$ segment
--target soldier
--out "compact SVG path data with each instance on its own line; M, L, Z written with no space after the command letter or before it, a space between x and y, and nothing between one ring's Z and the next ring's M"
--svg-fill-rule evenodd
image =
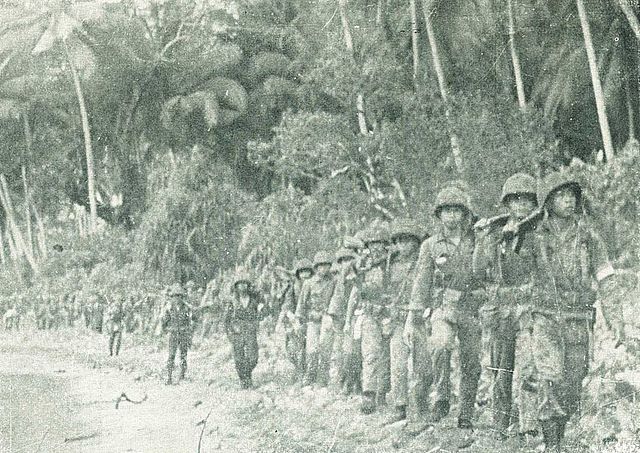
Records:
M302 287L296 310L296 317L300 323L306 325L306 367L303 385L310 385L316 382L318 377L319 359L319 341L322 316L327 312L335 287L335 281L331 273L331 266L334 258L324 250L315 254L313 262L313 277L305 281Z
M115 355L118 356L121 345L123 325L124 324L125 312L123 304L125 303L125 296L118 296L118 300L111 306L108 314L109 324L109 350L110 356L114 356L114 345L115 347Z
M166 308L161 321L162 329L169 332L169 353L167 365L167 379L166 384L171 386L175 357L178 350L180 354L180 380L184 379L187 369L187 354L191 344L191 338L193 331L193 326L195 321L192 309L188 304L186 300L186 292L180 283L176 283L168 289L167 294L170 299L168 307Z
M326 313L322 318L320 336L320 357L319 382L323 385L327 385L330 375L330 367L335 345L339 345L338 352L342 350L344 328L349 295L353 285L355 275L353 271L356 257L351 250L343 248L336 253L334 265L336 271L335 276L335 288ZM343 374L341 369L343 360L341 352L335 359L338 368L337 372L339 383Z
M254 287L248 272L241 268L236 272L231 293L231 297L227 302L224 317L225 330L232 345L235 366L243 389L253 388L252 373L257 364L259 352L257 338L259 323L267 314L263 296Z
M345 274L343 283L344 289L337 288L338 295L344 290L344 296L347 301L347 309L345 317L344 330L342 349L343 362L341 368L343 376L339 376L343 394L348 395L352 393L360 393L362 389L361 380L362 363L360 339L354 339L356 315L354 316L355 307L349 304L351 294L359 276L363 254L365 247L360 237L364 234L364 229L352 237L346 236L343 242L344 248L350 250L356 258L353 264Z
M448 414L450 407L450 385L451 357L457 336L459 341L460 375L460 408L458 418L458 428L473 429L472 419L480 371L481 328L478 319L478 310L483 300L479 291L481 281L474 276L472 269L472 259L475 241L470 221L473 216L469 195L460 188L451 186L444 189L437 196L434 213L440 222L440 230L423 243L420 250L404 334L406 344L413 344L416 330L424 317L431 332L429 339L432 350L433 375L436 397L433 413L434 420L439 421Z
M542 182L539 197L545 212L545 216L536 230L537 252L537 287L539 293L529 313L527 327L531 333L534 366L530 375L523 373L521 385L525 391L535 391L538 399L538 419L543 432L545 446L550 451L559 451L567 420L580 409L582 382L588 371L590 353L589 348L594 316L594 303L597 297L594 284L598 286L601 294L603 315L620 345L624 340L624 328L613 268L607 256L606 246L585 214L581 186L574 180L560 173L552 173Z
M374 221L363 235L363 241L368 255L362 269L362 276L358 279L351 292L347 314L347 320L354 316L358 316L354 326L354 338L360 340L360 346L362 361L362 383L363 397L360 408L362 414L370 414L374 412L377 406L384 404L386 395L390 386L389 380L390 366L389 361L390 315L388 307L389 294L387 289L388 283L389 258L386 247L388 243L388 226L385 222Z
M489 344L491 353L490 368L493 372L493 387L492 397L493 419L500 440L505 439L511 420L513 379L516 349L516 339L519 334L520 315L525 307L532 303L536 264L533 231L538 220L536 180L528 174L517 173L507 179L503 187L500 201L509 213L476 223L477 239L474 255L474 270L485 278L486 286L491 297L488 303L482 308L485 334L489 334ZM535 426L530 426L528 414L523 413L521 419L523 426L528 425L522 434L534 434ZM520 408L526 410L526 401L521 401ZM519 360L527 360L523 355Z
M405 344L403 337L404 327L407 317L411 290L415 275L415 267L420 246L425 236L420 226L408 219L394 220L391 229L391 262L389 279L390 283L389 289L392 296L390 309L391 319L390 360L391 396L396 411L385 422L389 424L407 419L407 408L411 404L413 423L419 423L426 416L429 380L431 376L429 357L426 353L426 333L423 325L416 329L412 344Z
M297 378L301 381L304 377L306 366L306 356L305 352L306 344L306 326L301 326L295 315L297 308L298 299L305 281L309 280L313 275L313 264L307 259L301 259L296 261L294 268L295 279L290 284L284 295L284 302L281 309L278 325L285 327L285 347L289 359L294 366Z

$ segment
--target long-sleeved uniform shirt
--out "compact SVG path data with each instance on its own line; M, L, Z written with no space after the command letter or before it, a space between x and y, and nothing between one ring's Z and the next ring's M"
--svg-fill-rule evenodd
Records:
M319 321L323 314L327 313L333 293L335 289L335 281L332 275L328 274L323 277L315 275L304 282L301 291L296 309L296 317L300 319L304 322L309 321Z
M412 288L409 309L414 310L422 310L428 307L435 308L443 304L442 298L447 290L452 290L461 294L460 299L455 302L461 309L467 303L471 292L481 287L481 281L473 272L472 263L475 240L471 232L462 235L458 244L445 236L441 231L423 241L416 266L416 275Z

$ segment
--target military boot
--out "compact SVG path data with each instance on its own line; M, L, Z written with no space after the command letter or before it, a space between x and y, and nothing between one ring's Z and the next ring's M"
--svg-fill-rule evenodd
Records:
M165 383L167 385L172 385L172 368L168 368L167 373L167 379Z
M436 423L446 417L449 413L450 407L449 401L445 400L439 400L441 401L436 401L434 406L433 413L433 418Z
M374 412L376 408L376 397L375 392L363 392L363 398L360 407L360 412L366 415L370 414Z
M543 435L544 449L545 452L554 453L560 453L560 448L559 443L560 437L559 426L555 419L543 421L540 422L542 430Z
M401 405L399 406L395 406L393 413L388 417L387 417L383 423L383 425L388 425L396 423L401 421L406 420L407 416L406 405Z

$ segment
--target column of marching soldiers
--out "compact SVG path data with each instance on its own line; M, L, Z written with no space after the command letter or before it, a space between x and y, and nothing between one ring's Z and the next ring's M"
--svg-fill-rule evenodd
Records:
M341 248L334 253L319 250L311 260L303 258L268 292L247 267L236 269L227 297L221 296L217 311L197 302L211 291L175 284L165 290L170 304L157 304L153 297L117 297L106 314L97 297L80 307L71 299L41 301L36 315L38 328L50 328L84 318L85 323L99 331L108 319L110 354L118 354L123 331L169 331L168 383L172 383L175 356L180 352L180 379L187 371L187 356L198 316L203 338L222 327L231 342L236 369L242 388L253 388L252 373L258 361L258 332L260 321L268 317L276 321L275 330L284 334L286 355L295 368L296 380L305 386L336 386L344 395L359 394L359 410L367 415L391 406L387 424L406 420L405 433L416 436L448 415L452 407L452 356L458 357L457 425L463 430L473 430L482 364L489 375L494 431L500 441L515 433L526 444L541 434L546 450L559 450L568 420L580 413L582 381L587 375L593 346L596 299L600 299L603 317L619 344L624 340L620 296L605 246L587 212L581 184L561 173L553 173L541 181L521 172L506 179L500 201L507 213L487 219L478 219L466 189L455 182L441 190L433 204L437 227L429 236L421 225L409 219L395 219L391 223L375 220L368 227L343 239ZM5 324L18 322L11 313L15 305L5 312Z

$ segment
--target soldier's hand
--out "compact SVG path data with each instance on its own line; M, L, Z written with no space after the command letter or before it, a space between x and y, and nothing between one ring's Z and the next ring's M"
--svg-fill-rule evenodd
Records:
M413 312L409 312L407 319L405 323L403 334L403 342L408 346L412 345L414 340L415 332L415 325L414 318L415 316Z
M626 339L624 325L622 321L611 322L611 328L615 341L615 349L625 343Z

